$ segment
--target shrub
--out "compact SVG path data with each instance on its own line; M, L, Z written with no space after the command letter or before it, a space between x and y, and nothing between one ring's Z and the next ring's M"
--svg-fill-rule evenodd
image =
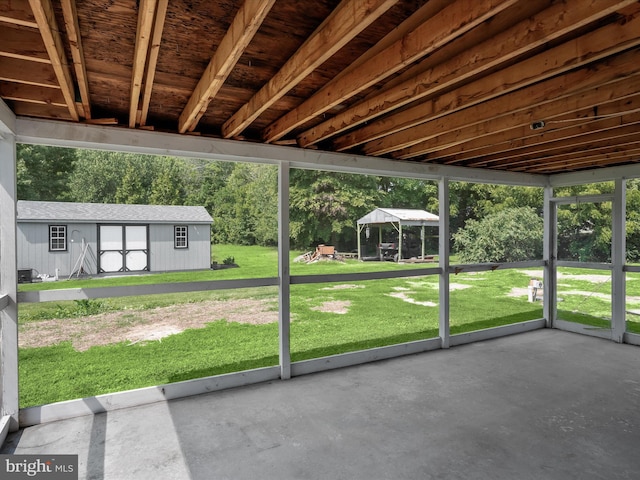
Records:
M453 235L454 249L462 263L514 262L541 258L543 243L543 221L533 208L527 207L507 209L491 214L480 220L469 220L463 228Z

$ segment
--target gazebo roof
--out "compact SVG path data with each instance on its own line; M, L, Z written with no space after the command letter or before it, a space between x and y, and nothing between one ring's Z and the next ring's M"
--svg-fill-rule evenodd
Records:
M416 209L377 208L361 218L357 222L358 225L367 224L376 224L397 223L408 226L438 226L439 222L439 217L424 210Z

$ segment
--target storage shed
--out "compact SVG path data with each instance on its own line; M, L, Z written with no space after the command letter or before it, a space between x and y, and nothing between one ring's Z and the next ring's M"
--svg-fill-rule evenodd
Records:
M424 210L414 209L377 208L361 218L357 221L358 241L358 257L362 258L361 241L361 235L364 229L369 239L369 226L377 226L379 238L378 241L378 255L382 261L385 251L393 251L397 250L399 259L403 259L403 227L416 226L421 227L421 257L424 258L425 254L425 227L430 226L435 227L439 227L439 217ZM397 245L389 245L387 249L383 244L382 229L386 225L390 225L397 231L398 237Z
M210 267L210 227L213 221L203 206L177 206L109 204L29 201L17 201L17 222L18 264L21 281L27 281L36 276L66 277L81 273L93 275L101 273L167 271L205 269Z

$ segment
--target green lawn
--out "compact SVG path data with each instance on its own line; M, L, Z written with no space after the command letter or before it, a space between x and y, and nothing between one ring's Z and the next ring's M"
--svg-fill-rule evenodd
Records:
M221 313L203 328L192 329L151 342L131 344L127 342L93 347L77 352L69 341L45 347L20 349L20 390L22 407L148 386L278 364L278 323L256 325L227 322ZM436 337L438 333L438 276L337 283L291 285L291 360L296 361L409 341ZM543 317L541 303L528 303L526 294L514 295L513 288L526 289L531 275L513 270L451 276L451 332L455 334ZM52 318L70 318L97 312L126 310L133 317L141 311L177 304L190 304L216 300L235 301L247 298L277 302L277 290L274 286L249 289L229 290L84 301L20 305L20 325ZM221 264L224 257L233 256L240 268L184 274L180 273L68 281L55 286L83 287L228 278L273 277L277 269L277 252L274 248L214 246L215 257ZM564 295L561 312L569 320L606 327L607 302L596 295ZM292 274L319 274L368 271L416 267L376 262L355 261L292 265ZM562 281L560 297L563 291L605 292L609 285L571 279ZM630 273L628 294L640 296L640 282ZM51 288L52 283L35 285L21 285L21 289ZM629 321L629 329L634 332L638 323Z

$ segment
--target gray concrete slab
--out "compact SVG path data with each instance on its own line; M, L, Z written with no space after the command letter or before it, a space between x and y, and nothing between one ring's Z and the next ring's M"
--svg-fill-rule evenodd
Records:
M528 479L640 479L640 348L555 330L540 330L519 335L291 379L31 427L10 435L1 453L79 454L80 478L97 479L455 479L523 480Z

